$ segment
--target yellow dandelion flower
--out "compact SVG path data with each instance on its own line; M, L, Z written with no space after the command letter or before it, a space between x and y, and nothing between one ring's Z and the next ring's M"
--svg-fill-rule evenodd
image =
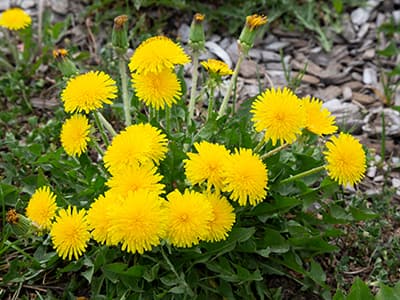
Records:
M323 102L318 99L308 97L304 97L302 100L302 104L304 108L306 115L306 128L310 131L318 135L328 134L332 134L336 132L338 128L335 125L335 117L331 115L328 109L322 107Z
M233 75L233 72L225 62L219 60L213 59L209 59L206 61L201 62L201 64L209 73L221 76Z
M324 154L327 162L326 168L330 177L342 185L353 185L361 181L365 175L366 167L366 156L361 144L359 141L349 134L344 133L340 133L339 137L331 136L331 140L326 143L327 150Z
M67 154L71 156L79 156L86 151L88 142L91 140L89 136L91 127L87 118L84 115L76 114L67 120L66 120L62 127L60 137L62 146Z
M157 164L160 160L164 158L167 151L167 144L168 142L165 134L164 134L158 129L148 124L136 124L128 127L123 131L114 137L111 144L106 151L103 159L106 166L112 175L121 170L127 166L131 166L140 163L147 163L152 161Z
M251 29L249 30L253 30L261 26L266 24L268 20L266 16L255 14L251 15L246 17L246 26L247 26Z
M127 196L129 192L134 192L140 190L145 190L159 195L164 192L164 184L159 183L162 180L163 176L156 173L157 171L156 167L152 164L146 164L142 165L128 165L114 174L105 184L110 187L112 192L123 197Z
M56 202L56 198L55 194L51 191L49 187L45 186L37 189L32 196L29 201L28 205L26 209L26 215L32 222L36 226L41 230L51 229L51 221L55 216L57 208Z
M165 235L166 225L166 213L163 207L163 200L156 194L141 190L134 193L129 193L127 197L123 199L120 205L114 207L110 212L109 227L109 234L113 244L121 243L121 250L129 252L142 254L146 251L150 251L155 246L160 245L160 239Z
M86 211L83 209L79 210L75 207L68 207L67 209L63 209L59 211L54 223L53 224L50 233L54 247L58 255L64 259L72 260L72 256L77 259L86 251L88 240L89 242L90 236L89 229L86 218Z
M181 194L177 189L167 196L168 200L165 205L167 210L167 232L166 239L173 245L180 247L190 247L199 243L200 240L206 238L209 231L209 223L213 220L212 206L206 197L198 192L185 190L184 194Z
M209 223L209 229L208 234L205 240L215 242L225 240L235 221L235 214L232 205L228 202L226 198L218 194L212 193L214 194L207 194L205 195L210 202L211 206L212 206L213 216L212 220Z
M23 29L27 27L31 24L32 21L30 16L23 10L19 8L11 8L9 9L4 11L0 16L0 26L6 28L10 30L19 30Z
M226 148L222 145L214 144L204 141L193 144L198 153L187 153L189 159L184 160L186 176L192 185L199 184L206 182L208 183L208 188L214 187L218 190L222 190L224 179L224 167L229 158L230 154Z
M157 73L162 71L165 69L172 69L175 65L180 64L182 65L190 62L190 58L185 53L182 47L174 42L170 39L164 36L156 36L148 39L139 45L139 46L131 57L129 65L131 72L144 73L150 72Z
M83 111L87 113L102 107L104 102L106 104L111 104L113 99L117 98L117 89L116 82L107 74L101 71L90 71L90 72L73 77L68 81L66 86L61 95L61 98L64 103L65 111L68 112L79 112Z
M93 239L102 244L112 245L110 235L109 237L110 217L109 218L110 212L115 206L119 206L121 202L121 198L109 191L107 191L104 196L100 195L91 205L87 213L87 219L89 230L93 230L91 232Z
M155 108L156 109L163 109L167 106L170 107L177 102L182 95L180 83L175 73L170 69L164 69L157 73L152 72L142 73L134 73L132 76L132 83L137 97L147 105Z
M249 204L254 206L263 201L266 195L266 192L268 180L268 173L265 165L257 154L253 154L251 149L246 149L242 148L237 150L235 154L232 154L226 167L225 175L226 177L224 191L231 192L230 199L237 201L241 206L245 206L249 201Z
M306 118L304 110L298 97L290 90L286 88L282 89L284 90L271 88L260 95L252 105L252 110L253 116L252 120L255 124L256 131L260 132L265 130L265 140L267 141L271 139L273 145L276 145L277 141L289 143L293 143L305 125Z

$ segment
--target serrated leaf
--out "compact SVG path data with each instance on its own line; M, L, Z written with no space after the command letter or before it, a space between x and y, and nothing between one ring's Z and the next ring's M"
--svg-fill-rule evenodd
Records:
M368 286L358 277L355 279L347 298L347 300L373 300L374 298Z

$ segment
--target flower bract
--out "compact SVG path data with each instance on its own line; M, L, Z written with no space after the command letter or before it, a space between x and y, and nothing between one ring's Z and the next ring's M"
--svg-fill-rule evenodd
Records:
M251 111L253 114L252 120L255 124L255 129L259 132L265 131L265 140L267 141L271 139L273 145L276 145L277 141L289 143L293 143L301 132L305 125L306 118L304 110L298 97L290 90L286 88L282 89L276 89L272 88L267 90L257 98L255 102L253 102Z
M83 209L79 210L75 207L67 207L69 208L60 210L52 226L50 233L54 247L58 255L64 259L72 260L72 256L77 260L86 250L88 242L90 238L89 228L86 219L86 211Z
M310 131L318 135L328 134L332 134L337 131L337 127L335 124L335 117L331 115L328 109L322 107L323 102L317 99L308 97L304 97L302 100L302 104L304 108L306 115L306 128Z
M111 104L113 99L117 98L117 89L116 82L107 74L101 71L90 71L87 73L75 76L68 81L66 86L61 95L61 98L64 103L65 111L68 112L79 112L83 111L87 113L102 107L104 103L107 104Z
M88 142L90 139L89 135L91 127L88 120L86 116L80 114L76 114L64 122L61 131L61 136L60 134L61 143L66 153L71 156L79 156L86 151Z
M36 226L41 230L51 229L51 221L55 216L57 208L56 201L56 197L54 193L50 189L48 186L44 186L37 189L32 196L29 201L26 210L26 215L32 222Z
M327 151L324 152L325 158L327 162L326 168L330 177L342 185L348 185L352 186L361 181L365 174L366 168L366 158L365 153L360 142L348 133L340 133L338 137L334 136L326 143Z

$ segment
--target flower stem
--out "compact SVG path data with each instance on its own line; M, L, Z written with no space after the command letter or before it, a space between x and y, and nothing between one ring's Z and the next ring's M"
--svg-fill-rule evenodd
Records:
M97 141L93 135L91 138L91 142L96 150L100 156L104 156L104 152L103 149L102 149Z
M263 160L270 157L274 155L280 151L288 147L291 144L286 143L282 145L262 155L261 154L261 159Z
M167 105L166 104L165 112L166 128L167 133L170 135L171 133L171 108Z
M219 111L218 114L218 118L222 117L226 112L227 107L229 99L231 95L233 88L233 87L236 83L240 68L241 65L245 57L245 54L242 52L240 52L238 60L236 64L235 69L232 76L228 89L225 95Z
M265 140L263 137L258 144L256 146L253 151L254 153L258 153L263 147L265 144Z
M199 55L199 51L195 50L193 52L193 65L192 80L190 98L188 112L189 110L188 121L188 125L190 125L193 117L194 115L195 102L196 98L196 93L198 77L198 69Z
M213 108L215 100L214 99L214 86L212 83L210 87L210 92L208 104L207 121L209 120L213 112Z
M280 180L280 184L285 184L301 178L314 174L320 172L324 170L326 166L324 165L322 166L316 167L314 168L303 172L290 177L285 179L281 181Z
M95 121L96 125L98 128L101 136L106 147L108 147L110 143L109 139L105 132L104 127L99 118L97 114L95 113L93 113L93 114Z
M132 121L131 120L131 115L130 113L131 107L128 95L128 89L127 84L128 80L127 75L126 63L122 54L120 55L119 56L119 69L121 80L122 97L124 109L125 121L125 125L126 127L131 125Z
M95 111L94 114L97 115L97 116L104 127L112 136L116 136L117 134L113 127L112 126L99 111Z

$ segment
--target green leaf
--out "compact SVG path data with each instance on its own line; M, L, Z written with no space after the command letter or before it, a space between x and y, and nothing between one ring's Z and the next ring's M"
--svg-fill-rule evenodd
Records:
M287 197L275 196L273 200L270 202L264 202L258 205L252 210L252 214L255 216L271 216L276 213L284 213L288 211L292 208L301 204L301 201L295 198L289 197Z
M124 263L120 263L116 262L118 263L113 263L103 266L103 271L106 272L110 272L118 274L123 274L127 268L128 266L128 265Z
M339 249L335 246L330 244L321 237L317 236L313 237L307 238L302 237L298 238L299 237L294 237L289 239L289 243L296 249L300 249L311 252L315 255L322 253L332 252L337 250Z
M311 262L311 268L309 274L312 280L313 280L320 285L325 285L326 277L326 275L319 263L318 263L313 260Z
M346 300L346 296L345 295L341 290L337 290L332 300Z
M380 216L370 210L366 209L363 208L363 209L351 207L350 210L351 213L355 221L364 221L374 219Z
M382 283L380 285L380 289L375 298L375 300L396 300L400 299L400 283L399 283L394 287L389 287Z
M265 248L269 250L269 252L276 253L284 253L288 251L289 251L289 244L287 240L277 231L269 228L266 228L264 234L263 243L264 241L265 247Z
M396 55L399 51L399 50L394 42L392 41L386 48L382 50L378 50L377 52L378 54L383 56L390 57Z
M347 300L370 300L374 299L374 298L368 286L358 277L354 280L354 281L349 294L347 297Z
M341 0L332 0L332 3L335 10L338 14L341 14L343 10L343 1Z

